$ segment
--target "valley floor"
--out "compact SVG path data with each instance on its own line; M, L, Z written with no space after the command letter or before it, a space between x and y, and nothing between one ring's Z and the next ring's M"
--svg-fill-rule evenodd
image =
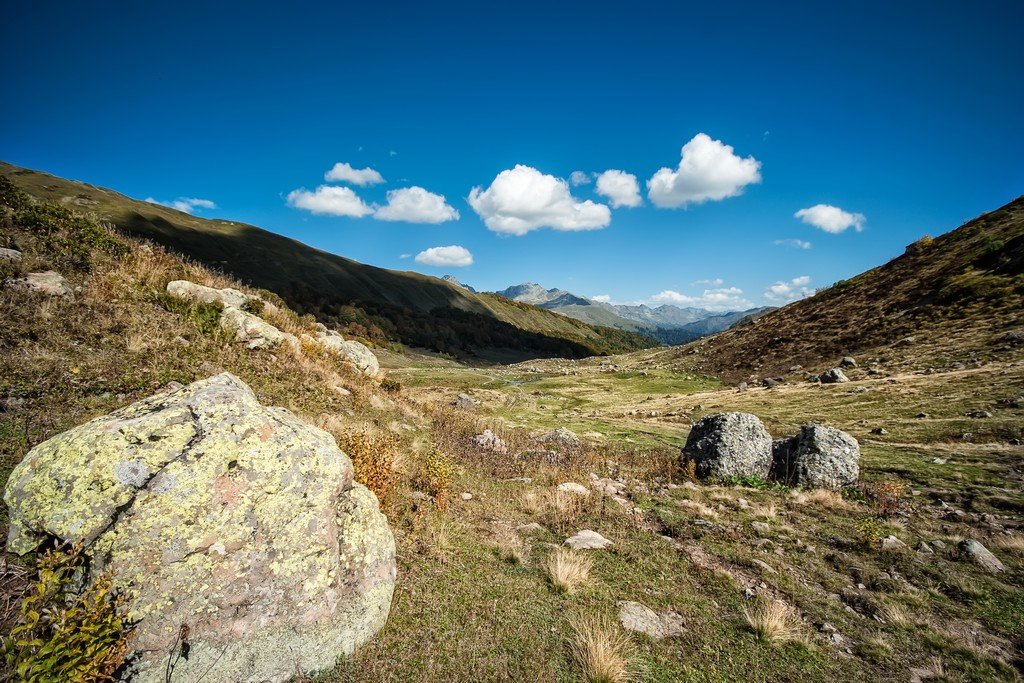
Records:
M439 510L409 484L394 493L389 508L399 547L399 582L390 622L378 639L323 679L328 681L433 680L579 680L580 667L573 655L573 624L585 617L615 620L622 600L681 616L682 634L661 640L633 635L630 671L644 681L909 680L1017 680L1024 666L1024 451L1021 447L1024 408L1007 400L1024 394L1024 363L1017 355L976 367L877 376L854 370L850 384L827 385L805 382L739 391L690 372L642 367L643 352L628 358L538 361L508 367L472 368L432 360L391 358L389 373L412 403L448 417L433 422L434 438L445 441L458 466L450 504ZM767 484L708 486L689 483L676 462L691 422L708 413L737 409L760 415L775 437L796 433L801 424L820 421L850 432L862 443L862 486L845 496L787 490ZM571 594L554 587L546 565L556 547L582 529L592 529L614 542L608 549L582 551L593 563L589 579ZM776 640L754 632L744 612L776 601L793 609L787 634ZM564 425L584 438L584 447L563 452L555 463L528 453L544 448L529 437ZM977 539L997 555L1006 572L990 574L961 555L956 545L965 538ZM486 426L505 439L512 455L490 452L471 441ZM592 489L584 499L557 492L556 485L575 481ZM479 403L471 413L450 407L460 392ZM881 540L892 535L903 543L893 550L881 550Z

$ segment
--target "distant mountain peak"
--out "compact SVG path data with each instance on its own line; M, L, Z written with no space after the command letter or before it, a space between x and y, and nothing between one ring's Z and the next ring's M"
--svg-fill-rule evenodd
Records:
M449 283L467 290L471 292L477 292L474 288L466 284L461 282L458 278L450 274L446 274L441 279Z

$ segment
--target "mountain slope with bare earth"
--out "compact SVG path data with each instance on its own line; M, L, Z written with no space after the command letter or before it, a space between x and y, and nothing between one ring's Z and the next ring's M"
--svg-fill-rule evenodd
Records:
M683 365L733 381L792 374L794 366L819 370L834 366L845 355L871 355L885 357L889 365L898 364L920 368L935 367L981 359L999 353L1015 341L1015 331L1024 326L1024 196L937 238L925 237L908 246L904 254L883 265L821 291L815 295L691 345L643 356L658 363Z
M231 221L204 219L155 204L132 199L111 190L64 179L0 162L0 172L31 196L94 214L132 236L147 239L222 271L246 283L275 292L299 313L310 313L353 334L380 342L393 341L462 356L517 353L521 357L552 356L577 357L634 350L655 345L654 341L631 332L600 328L494 295L478 294L437 278L375 267L313 248L292 239L253 226Z

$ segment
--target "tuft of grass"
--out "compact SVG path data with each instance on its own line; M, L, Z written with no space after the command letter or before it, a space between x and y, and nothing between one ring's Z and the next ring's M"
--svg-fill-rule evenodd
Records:
M744 607L743 612L747 624L759 639L770 642L783 642L797 638L799 634L794 607L780 600L761 600L750 606Z
M589 557L581 553L562 548L557 548L548 557L546 565L547 574L552 584L558 589L567 593L572 593L590 582L590 573L593 567L593 562Z
M1018 555L1024 556L1024 535L1012 535L1008 536L1003 536L996 539L993 545L1007 552Z
M495 548L500 558L507 563L515 565L525 565L529 557L529 544L524 538L508 527L500 527L495 534L494 539Z
M885 622L897 627L905 628L913 624L912 614L902 605L895 603L890 603L883 606L879 612L879 615Z
M637 672L635 664L635 647L629 636L608 617L576 616L571 623L573 634L571 642L572 653L587 681L591 683L626 683L637 679Z

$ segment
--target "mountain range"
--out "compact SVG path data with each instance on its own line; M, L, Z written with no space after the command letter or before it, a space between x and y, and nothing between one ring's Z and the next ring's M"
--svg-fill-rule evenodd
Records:
M608 303L577 295L562 289L553 288L547 289L536 283L529 282L509 287L496 293L505 298L554 311L571 318L594 325L610 327L651 337L667 345L675 345L689 342L704 336L728 329L741 320L762 315L775 309L771 307L762 307L739 311L718 312L696 307L681 307L666 303L652 308L644 304L634 305Z

